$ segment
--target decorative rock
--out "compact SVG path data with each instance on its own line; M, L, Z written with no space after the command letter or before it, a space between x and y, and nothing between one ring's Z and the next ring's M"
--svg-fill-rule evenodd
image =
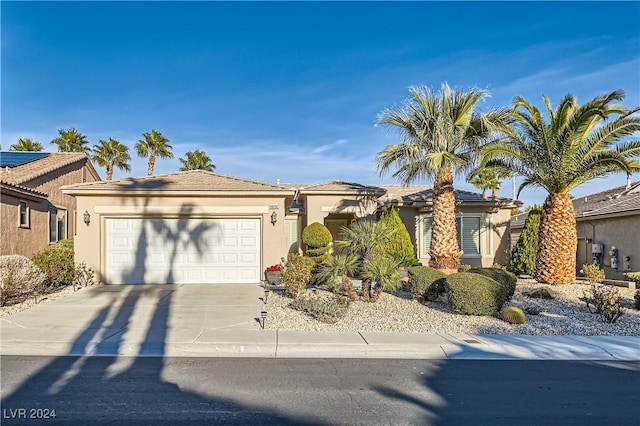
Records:
M553 299L553 297L549 291L545 288L544 287L540 287L528 293L528 297L532 298L545 299Z

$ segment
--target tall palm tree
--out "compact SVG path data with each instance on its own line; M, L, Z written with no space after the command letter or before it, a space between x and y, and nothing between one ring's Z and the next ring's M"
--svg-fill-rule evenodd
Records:
M38 152L43 150L43 146L39 142L35 141L30 138L19 138L16 144L11 145L9 149L11 151L25 151Z
M408 185L423 177L434 181L432 234L429 265L448 273L457 272L462 252L459 247L456 225L454 189L454 173L464 173L474 167L478 150L492 139L495 129L511 122L506 109L495 109L483 114L474 111L478 102L488 96L486 91L475 89L464 91L453 90L444 82L439 93L435 93L428 87L421 86L409 88L411 96L407 98L403 107L384 110L379 116L377 121L399 132L402 143L388 146L375 157L379 174L384 174L394 165L398 170L392 175L404 185Z
M211 159L204 151L196 150L195 151L186 153L186 158L181 158L179 159L182 164L180 171L197 170L213 171L216 168Z
M106 167L107 170L106 179L108 181L112 180L114 169L115 166L130 173L131 169L129 162L131 158L128 152L129 148L121 143L116 139L110 137L107 141L103 140L99 140L99 145L95 145L93 148L93 154L91 158L101 167Z
M516 97L513 102L514 125L505 129L506 139L485 149L483 164L509 169L525 178L518 189L518 195L524 188L533 186L545 189L548 193L542 209L535 277L537 281L552 284L571 283L575 282L577 238L576 221L570 191L578 186L595 178L619 171L630 173L640 171L640 162L635 159L640 155L640 141L621 141L640 130L640 118L637 114L640 107L631 110L616 102L624 99L624 93L619 90L595 98L580 106L575 96L566 95L554 111L549 99L543 94L547 120L538 108L521 97Z
M89 143L85 135L81 134L74 128L70 128L66 130L62 129L58 129L59 136L51 141L52 144L58 145L58 152L81 152L87 154L90 149L88 145Z
M173 158L172 147L169 143L171 141L163 136L161 132L154 129L151 130L153 131L143 134L143 138L136 143L135 148L139 156L149 158L148 163L148 176L154 175L153 174L155 163L157 157L164 158Z

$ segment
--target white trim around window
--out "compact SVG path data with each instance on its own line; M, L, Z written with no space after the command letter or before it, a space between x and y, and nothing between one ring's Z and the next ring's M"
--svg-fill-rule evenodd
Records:
M19 228L30 228L30 208L28 202L23 200L19 200Z

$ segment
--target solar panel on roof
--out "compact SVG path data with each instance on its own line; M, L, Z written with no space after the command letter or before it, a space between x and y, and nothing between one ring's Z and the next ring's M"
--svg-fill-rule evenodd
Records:
M13 167L25 164L45 157L49 155L49 153L41 152L10 151L9 151L0 152L0 167Z

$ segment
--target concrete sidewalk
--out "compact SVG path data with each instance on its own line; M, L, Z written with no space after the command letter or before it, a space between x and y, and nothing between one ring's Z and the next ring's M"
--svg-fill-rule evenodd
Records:
M259 319L263 293L260 286L254 284L228 286L107 286L86 289L65 297L1 319L0 355L165 356L299 358L368 358L512 360L617 360L640 361L640 336L553 336L362 332L310 332L261 329Z

